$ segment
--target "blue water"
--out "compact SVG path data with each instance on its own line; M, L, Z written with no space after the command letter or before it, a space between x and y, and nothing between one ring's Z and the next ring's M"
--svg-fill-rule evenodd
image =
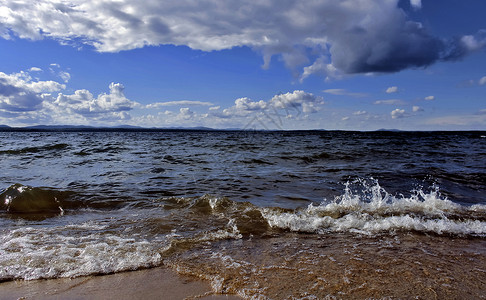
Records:
M324 271L334 284L319 292L313 289L317 267L308 269L300 284L309 294L318 297L343 293L349 297L368 295L384 297L394 293L355 294L349 285L350 277L338 275L340 268L358 270L357 262L370 259L377 250L385 253L381 263L365 267L378 274L395 255L387 250L394 247L406 257L420 262L430 258L423 253L435 253L437 259L427 263L438 266L458 238L462 245L456 250L467 264L479 265L479 271L454 275L458 284L468 280L476 282L473 289L484 289L484 282L475 280L484 270L484 250L486 231L486 132L348 132L304 131L282 132L228 131L125 131L35 132L0 132L0 197L2 210L0 214L0 280L70 277L126 271L143 268L165 266L209 280L216 291L238 293L248 298L260 296L275 298L298 297L291 288L279 287L285 294L271 293L277 282L264 284L266 271L270 266L283 272L290 263L297 270L304 268L298 261L312 261L316 265L335 264ZM245 273L249 265L262 272L260 277ZM359 244L361 253L341 250ZM272 254L281 251L288 262L283 262ZM417 296L427 297L427 290L418 288ZM459 289L451 284L450 293ZM450 246L436 249L440 243ZM258 281L254 290L248 287ZM442 278L439 271L434 280Z

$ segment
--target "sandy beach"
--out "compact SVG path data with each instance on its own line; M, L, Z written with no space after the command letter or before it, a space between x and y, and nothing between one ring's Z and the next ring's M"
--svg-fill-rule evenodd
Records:
M20 281L13 281L0 283L0 299L122 299L190 299L221 300L242 299L234 295L214 295L208 283L200 281L192 277L181 276L166 268L155 268L151 269L98 276L79 277L71 279L67 278L46 280Z

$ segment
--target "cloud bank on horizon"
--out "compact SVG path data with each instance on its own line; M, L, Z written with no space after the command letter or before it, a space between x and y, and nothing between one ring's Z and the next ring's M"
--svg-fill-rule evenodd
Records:
M8 0L0 0L0 36L6 39L18 38L36 40L47 38L68 44L80 43L92 46L99 52L115 52L139 48L150 45L180 45L203 51L211 51L246 46L262 53L265 67L269 67L272 55L280 55L290 69L305 66L302 79L316 73L333 77L343 74L379 72L395 72L409 68L428 66L438 61L457 60L486 46L486 31L480 31L474 34L445 39L432 36L422 24L408 19L404 11L398 7L398 0L351 0L337 1L333 0L311 1L272 0L256 1L247 0L235 1L204 0L200 1L183 0L175 1L142 1L126 0L116 1L72 0L66 1L40 0L33 3ZM411 0L410 5L416 9L421 9L421 0Z
M228 126L235 123L241 126L247 126L255 117L262 126L267 127L264 123L273 122L267 129L283 129L282 124L277 124L276 120L281 123L281 118L298 117L301 113L308 114L319 111L319 105L324 103L323 98L300 90L278 94L267 101L262 100L256 101L246 97L236 99L233 106L223 109L208 102L183 100L151 103L146 105L128 99L124 93L125 87L119 83L110 83L109 88L109 93L102 93L95 97L89 90L77 90L72 94L66 94L62 93L66 86L57 82L36 80L31 76L31 72L42 72L40 68L34 67L28 72L23 70L19 73L7 74L0 72L0 117L10 117L23 124L51 124L55 123L76 125L87 124L100 125L114 123L121 121L130 121L133 117L128 113L136 108L140 110L151 111L168 106L210 106L208 113L196 113L188 107L181 107L177 113L168 110L152 114L148 113L136 118L136 123L147 125L161 124L171 126L184 123L193 125L204 124L208 126ZM305 119L305 114L300 117ZM58 92L57 96L52 94Z

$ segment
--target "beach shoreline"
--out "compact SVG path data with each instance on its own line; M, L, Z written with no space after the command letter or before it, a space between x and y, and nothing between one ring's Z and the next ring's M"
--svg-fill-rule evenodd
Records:
M227 295L215 294L208 283L189 276L182 276L167 268L158 267L156 268L148 269L97 276L88 276L73 278L65 278L27 281L21 280L4 282L0 283L0 299L123 299L194 299L217 300L234 300L242 298L235 295Z

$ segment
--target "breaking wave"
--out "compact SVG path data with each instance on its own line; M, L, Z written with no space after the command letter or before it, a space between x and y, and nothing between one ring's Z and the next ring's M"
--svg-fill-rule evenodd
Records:
M486 237L486 205L478 204L466 207L453 202L441 196L438 186L427 192L420 189L412 191L410 196L398 195L391 195L375 181L372 185L363 180L359 180L353 183L347 183L343 194L337 197L332 201L325 201L318 205L311 204L306 208L288 212L272 208L262 208L262 214L271 227L284 229L299 232L313 232L317 233L336 232L353 232L367 234L402 231L409 231Z
M247 202L237 202L227 198L208 195L200 197L173 197L161 198L150 207L98 211L89 209L81 209L77 215L72 215L64 221L45 221L26 226L0 230L0 281L19 279L27 280L45 278L74 277L95 274L104 274L151 267L162 265L165 258L215 241L267 237L288 232L308 233L318 235L340 233L366 235L391 235L401 232L411 232L468 237L486 237L486 205L479 204L466 206L455 203L442 196L437 186L426 192L419 188L406 195L391 195L375 181L358 180L346 184L343 193L332 200L325 200L320 204L312 204L304 208L290 209L275 207L259 207ZM53 208L59 205L59 200L51 199L56 192L15 185L2 194L2 202L13 194L36 196L48 194Z
M63 206L69 206L66 201L73 193L65 191L60 191L48 188L31 187L20 184L14 184L3 191L0 195L0 209L7 213L28 219L40 219L64 214Z
M133 270L160 265L161 257L155 245L145 240L138 240L134 238L122 237L118 235L103 233L104 226L88 224L71 225L61 229L57 228L38 229L29 227L11 231L1 236L0 257L0 281L19 279L29 280L68 277L75 277L96 274L105 274L124 271ZM87 233L82 235L69 235L75 231L82 231Z

